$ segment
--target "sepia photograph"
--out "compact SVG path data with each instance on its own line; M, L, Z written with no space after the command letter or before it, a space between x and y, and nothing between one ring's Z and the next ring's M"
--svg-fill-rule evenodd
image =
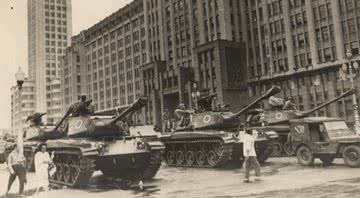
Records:
M0 198L52 198L71 197L88 198L115 197L138 198L289 198L353 198L360 197L360 20L360 0L0 0L0 109Z

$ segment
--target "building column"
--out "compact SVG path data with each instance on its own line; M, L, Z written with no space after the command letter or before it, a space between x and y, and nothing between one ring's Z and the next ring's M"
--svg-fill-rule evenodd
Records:
M339 1L337 0L333 0L335 1L331 1L331 5L333 22L334 27L335 39L336 49L337 59L339 60L343 60L345 57L344 41L343 36L341 19L340 12L340 8Z
M285 0L283 1L282 1L284 25L286 38L287 52L288 62L289 70L290 72L294 72L294 68L295 64L293 47L292 31L290 18L290 14L289 9L290 11L289 5L289 1Z
M261 32L260 16L259 7L258 1L255 1L256 7L256 13L257 21L256 21L258 29L259 52L260 56L260 61L261 67L259 72L258 70L258 76L259 74L264 75L265 73L265 65L264 60L263 47L262 43L263 43ZM261 90L261 87L258 88Z
M218 1L219 15L219 20L221 36L221 39L230 40L232 40L232 33L231 29L232 29L231 25L230 12L231 9L228 0L220 0Z
M312 3L311 1L305 1L306 10L306 14L308 26L308 30L309 40L310 50L311 54L312 64L315 65L319 62L318 55L318 51L316 45L316 36L314 16L313 10Z

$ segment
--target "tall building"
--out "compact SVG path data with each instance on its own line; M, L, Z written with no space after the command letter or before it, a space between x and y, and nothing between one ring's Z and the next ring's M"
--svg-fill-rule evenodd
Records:
M62 68L61 85L62 101L63 113L65 114L69 107L73 104L79 101L82 94L87 94L86 89L86 83L85 74L87 73L85 65L85 46L83 45L84 39L84 34L80 34L72 38L72 42L71 46L66 49L65 55L61 63Z
M29 78L35 82L36 98L36 112L47 112L47 123L53 123L57 121L61 118L61 103L60 78L60 61L65 54L65 49L70 43L72 32L71 0L28 0L28 58Z
M249 92L250 96L258 95L270 86L275 84L282 87L281 96L293 96L300 110L309 110L351 88L349 80L342 80L339 76L339 69L343 63L348 62L346 54L348 50L352 54L351 61L359 61L360 19L360 0L324 0L320 1L288 0L258 1L247 0L240 1L241 17L245 22L242 26L243 40L246 44ZM339 116L351 121L353 120L352 99L348 97L316 113L319 116ZM359 84L359 77L354 84ZM356 90L359 94L359 86Z
M26 121L27 117L35 112L35 85L34 81L29 80L25 79L22 89L21 98L20 97L20 93L18 87L19 86L13 86L11 89L11 124L12 132L15 136L16 135L26 127Z
M231 104L233 112L238 110L273 85L279 85L282 89L281 97L292 96L300 110L310 109L350 88L349 81L339 81L339 67L347 61L345 54L349 49L352 53L351 61L357 61L359 52L360 4L352 0L330 0L316 1L294 0L243 0L135 0L129 4L83 32L84 39L80 43L84 46L85 56L83 62L86 72L80 79L85 78L85 90L94 101L97 111L108 111L131 104L140 95L148 95L149 101L139 119L150 124L160 123L162 112L166 109L172 113L180 102L190 108L193 104L194 83L197 88L205 93L216 93L218 97L214 103ZM318 115L338 116L352 120L352 102L350 98L346 98L315 114Z
M136 120L152 123L159 122L164 108L173 111L181 101L189 108L192 104L191 92L194 83L198 83L198 89L210 93L218 93L218 103L232 103L234 108L240 108L246 100L241 101L233 99L247 94L245 76L246 70L244 62L245 56L245 46L239 42L241 37L240 20L231 16L229 10L238 16L241 10L230 5L227 0L209 1L177 0L134 0L134 1L78 35L85 37L81 41L74 39L69 51L79 44L84 46L85 56L80 56L80 66L85 68L85 74L78 77L86 83L80 85L80 89L85 85L85 91L92 100L97 111L111 111L117 108L123 108L134 102L141 95L147 95L150 101L141 115ZM79 92L74 92L76 84L74 80L77 72L69 69L69 59L73 60L70 64L75 65L74 58L77 53L68 53L63 64L65 87L68 81L72 86L63 88L63 99L70 102L72 98L77 98Z

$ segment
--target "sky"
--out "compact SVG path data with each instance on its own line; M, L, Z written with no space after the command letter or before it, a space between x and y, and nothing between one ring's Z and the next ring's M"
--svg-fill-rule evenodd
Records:
M11 95L10 88L16 84L15 78L15 74L19 67L27 74L27 25L27 0L0 0L0 83L0 128L11 128ZM81 31L90 27L127 4L131 2L131 0L72 0L72 23L73 35L77 35Z

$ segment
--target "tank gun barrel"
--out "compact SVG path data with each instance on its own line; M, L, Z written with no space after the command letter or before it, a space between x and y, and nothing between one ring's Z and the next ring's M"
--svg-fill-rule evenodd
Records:
M341 99L342 98L349 96L355 92L355 89L350 89L350 90L332 99L308 111L302 112L295 112L295 118L296 119L303 118L319 110L320 109L324 108L324 107L329 105ZM294 119L294 118L289 118L287 119L275 122L272 122L271 125L279 124L288 122L291 120L289 119Z
M349 96L355 93L355 89L351 89L346 92L336 97L331 100L320 105L308 111L302 113L298 115L299 117L300 118L305 117L322 108L324 108L324 107L329 105L341 99L342 98Z
M131 106L126 109L113 119L110 121L110 125L114 124L126 116L130 113L134 111L138 110L145 106L147 102L147 98L145 97L141 97L135 101Z
M66 113L62 118L58 124L57 124L53 130L55 133L57 130L65 120L71 113L71 106Z
M278 86L274 86L265 93L260 97L255 100L251 103L249 104L238 112L231 117L238 117L243 113L252 108L262 100L270 97L274 95L275 95L281 91L281 90Z
M61 125L65 120L66 119L68 118L70 114L80 110L81 109L83 109L91 104L89 103L92 103L92 100L88 100L84 102L83 103L82 101L80 105L77 105L80 103L74 104L76 105L71 105L66 113L62 118L58 124L57 124L53 130L55 132Z

